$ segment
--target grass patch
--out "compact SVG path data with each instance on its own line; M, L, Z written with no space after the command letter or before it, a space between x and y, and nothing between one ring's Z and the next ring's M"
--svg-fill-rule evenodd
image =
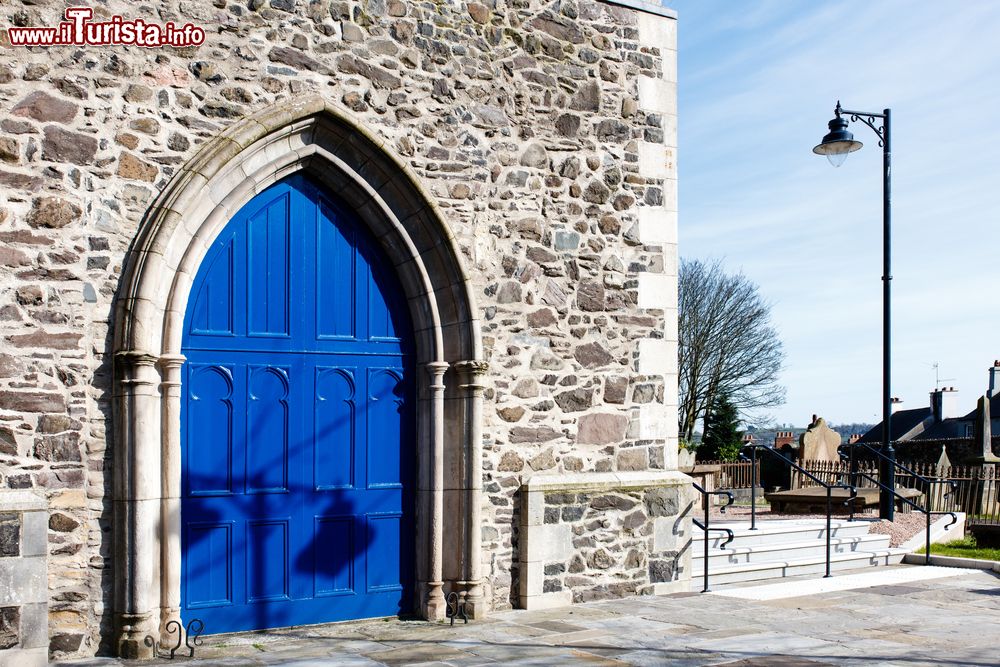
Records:
M931 554L985 560L1000 561L1000 549L996 548L980 547L976 544L974 537L970 536L963 539L949 542L942 544L931 544ZM921 549L919 553L925 553L924 549Z

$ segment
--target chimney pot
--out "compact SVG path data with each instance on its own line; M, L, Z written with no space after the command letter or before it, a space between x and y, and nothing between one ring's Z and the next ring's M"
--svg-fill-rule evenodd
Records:
M957 389L952 386L947 386L930 392L930 406L935 422L953 418L960 416L957 393Z

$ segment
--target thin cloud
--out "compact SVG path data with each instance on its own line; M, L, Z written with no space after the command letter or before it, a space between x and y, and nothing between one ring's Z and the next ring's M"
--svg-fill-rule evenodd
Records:
M788 405L773 412L780 420L800 423L815 411L839 421L866 419L879 411L881 352L881 153L872 132L858 123L852 130L867 146L836 171L809 151L822 135L836 99L865 111L893 107L894 391L912 407L923 405L934 380L928 366L936 360L970 403L986 384L985 369L1000 353L994 332L1000 330L1000 311L984 300L996 278L1000 198L996 186L995 147L1000 141L994 114L1000 103L1000 4L963 1L947 8L910 2L744 3L678 0L680 51L680 253L690 257L725 256L729 265L742 268L775 304L773 315L787 345Z

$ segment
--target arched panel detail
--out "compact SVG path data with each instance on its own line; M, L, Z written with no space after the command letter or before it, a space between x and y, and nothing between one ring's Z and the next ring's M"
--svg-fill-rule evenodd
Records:
M231 368L224 366L191 364L189 368L191 416L187 447L206 463L205 467L215 472L211 477L204 476L186 479L186 491L193 496L228 495L234 493L233 422L235 417L232 396L234 386ZM197 426L207 422L223 425L221 429L210 433Z
M247 455L246 492L252 494L288 490L289 458L289 367L250 365L248 369L247 440ZM265 451L274 452L269 456L258 456L254 454Z
M314 468L317 472L313 481L315 489L332 489L351 488L356 487L354 454L357 450L356 443L357 434L355 429L357 405L356 398L355 368L317 368L314 413L315 432L314 437L316 442Z

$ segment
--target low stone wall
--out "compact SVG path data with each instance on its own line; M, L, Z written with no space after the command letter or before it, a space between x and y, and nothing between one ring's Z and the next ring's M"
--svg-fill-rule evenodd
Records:
M520 607L534 609L640 594L661 594L685 589L690 576L691 511L695 497L690 478L681 472L588 473L532 476L522 487L520 570Z
M20 491L0 492L0 667L28 667L47 664L49 646L47 606L48 592L46 562L48 523L47 502L30 492Z

